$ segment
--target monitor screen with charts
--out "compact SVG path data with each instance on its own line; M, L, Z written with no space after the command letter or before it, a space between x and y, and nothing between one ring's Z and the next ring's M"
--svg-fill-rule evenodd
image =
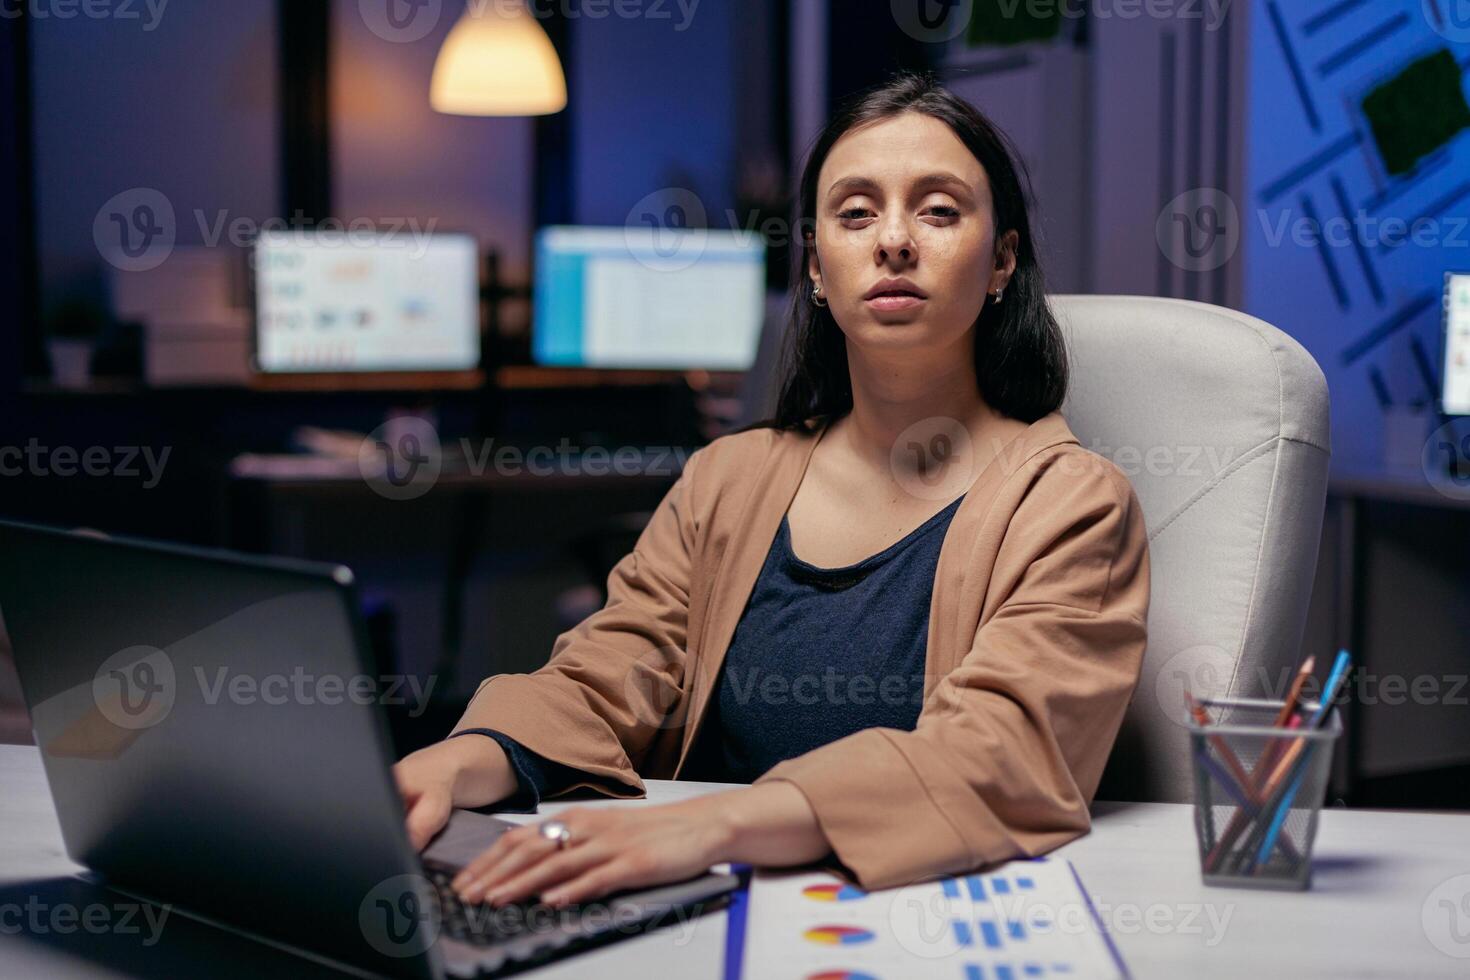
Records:
M456 234L380 234L348 229L335 231L295 230L263 231L254 245L255 369L262 374L341 374L399 372L465 372L480 367L478 248L473 236Z
M1470 415L1470 272L1448 274L1445 278L1445 350L1443 372L1442 411L1449 415Z
M532 354L537 364L568 367L674 370L748 370L754 362L765 310L765 248L759 234L701 229L679 230L632 226L602 228L555 226L542 229L537 237Z

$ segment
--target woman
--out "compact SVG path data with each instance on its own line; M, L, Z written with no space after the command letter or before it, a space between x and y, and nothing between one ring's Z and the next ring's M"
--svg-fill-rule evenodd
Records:
M610 574L608 605L557 640L549 665L530 675L501 675L484 682L451 738L407 757L395 768L415 846L423 847L456 806L534 805L541 794L588 788L622 798L643 795L641 776L751 783L687 802L639 808L575 808L549 826L508 832L454 880L466 901L583 902L613 891L686 878L724 860L779 867L830 859L867 888L892 886L1052 849L1089 829L1088 807L1138 677L1145 645L1149 573L1145 525L1129 482L1113 464L1080 447L1058 411L1068 383L1064 343L1046 304L1019 171L1005 138L979 113L926 78L907 74L853 101L816 141L799 188L804 246L783 385L774 421L718 439L692 456L635 547Z

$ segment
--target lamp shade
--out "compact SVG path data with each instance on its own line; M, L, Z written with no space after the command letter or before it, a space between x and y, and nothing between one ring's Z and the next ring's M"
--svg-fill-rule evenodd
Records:
M438 54L431 82L431 105L436 111L452 114L487 116L513 116L553 114L568 104L564 73L554 48L545 31L520 0L487 0L467 5L466 12L454 26Z

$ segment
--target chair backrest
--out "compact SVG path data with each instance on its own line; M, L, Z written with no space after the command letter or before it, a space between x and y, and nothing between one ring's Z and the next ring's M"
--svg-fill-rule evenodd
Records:
M1198 697L1282 697L1302 654L1300 647L1316 566L1330 455L1328 389L1318 364L1294 339L1259 319L1223 308L1190 301L1130 296L1056 296L1051 303L1067 338L1073 377L1063 413L1082 445L1113 459L1130 478L1142 506L1150 538L1151 590L1148 645L1143 673L1096 798L1184 802L1193 795L1183 692L1186 686Z

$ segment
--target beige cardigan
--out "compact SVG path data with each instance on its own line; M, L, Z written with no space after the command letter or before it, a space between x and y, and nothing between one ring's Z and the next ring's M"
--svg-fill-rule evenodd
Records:
M758 781L786 780L804 792L837 859L867 888L894 886L1049 850L1088 831L1088 808L1142 667L1149 596L1149 564L1144 520L1131 486L1115 464L1080 446L1059 412L1036 421L1007 444L971 486L945 534L932 592L923 707L915 731L869 728L777 765ZM540 755L591 774L587 785L614 796L643 796L642 777L678 778L718 680L721 663L770 547L821 435L759 429L722 437L693 454L630 553L611 572L607 605L558 638L548 665L531 674L493 676L482 684L455 730L493 727Z

